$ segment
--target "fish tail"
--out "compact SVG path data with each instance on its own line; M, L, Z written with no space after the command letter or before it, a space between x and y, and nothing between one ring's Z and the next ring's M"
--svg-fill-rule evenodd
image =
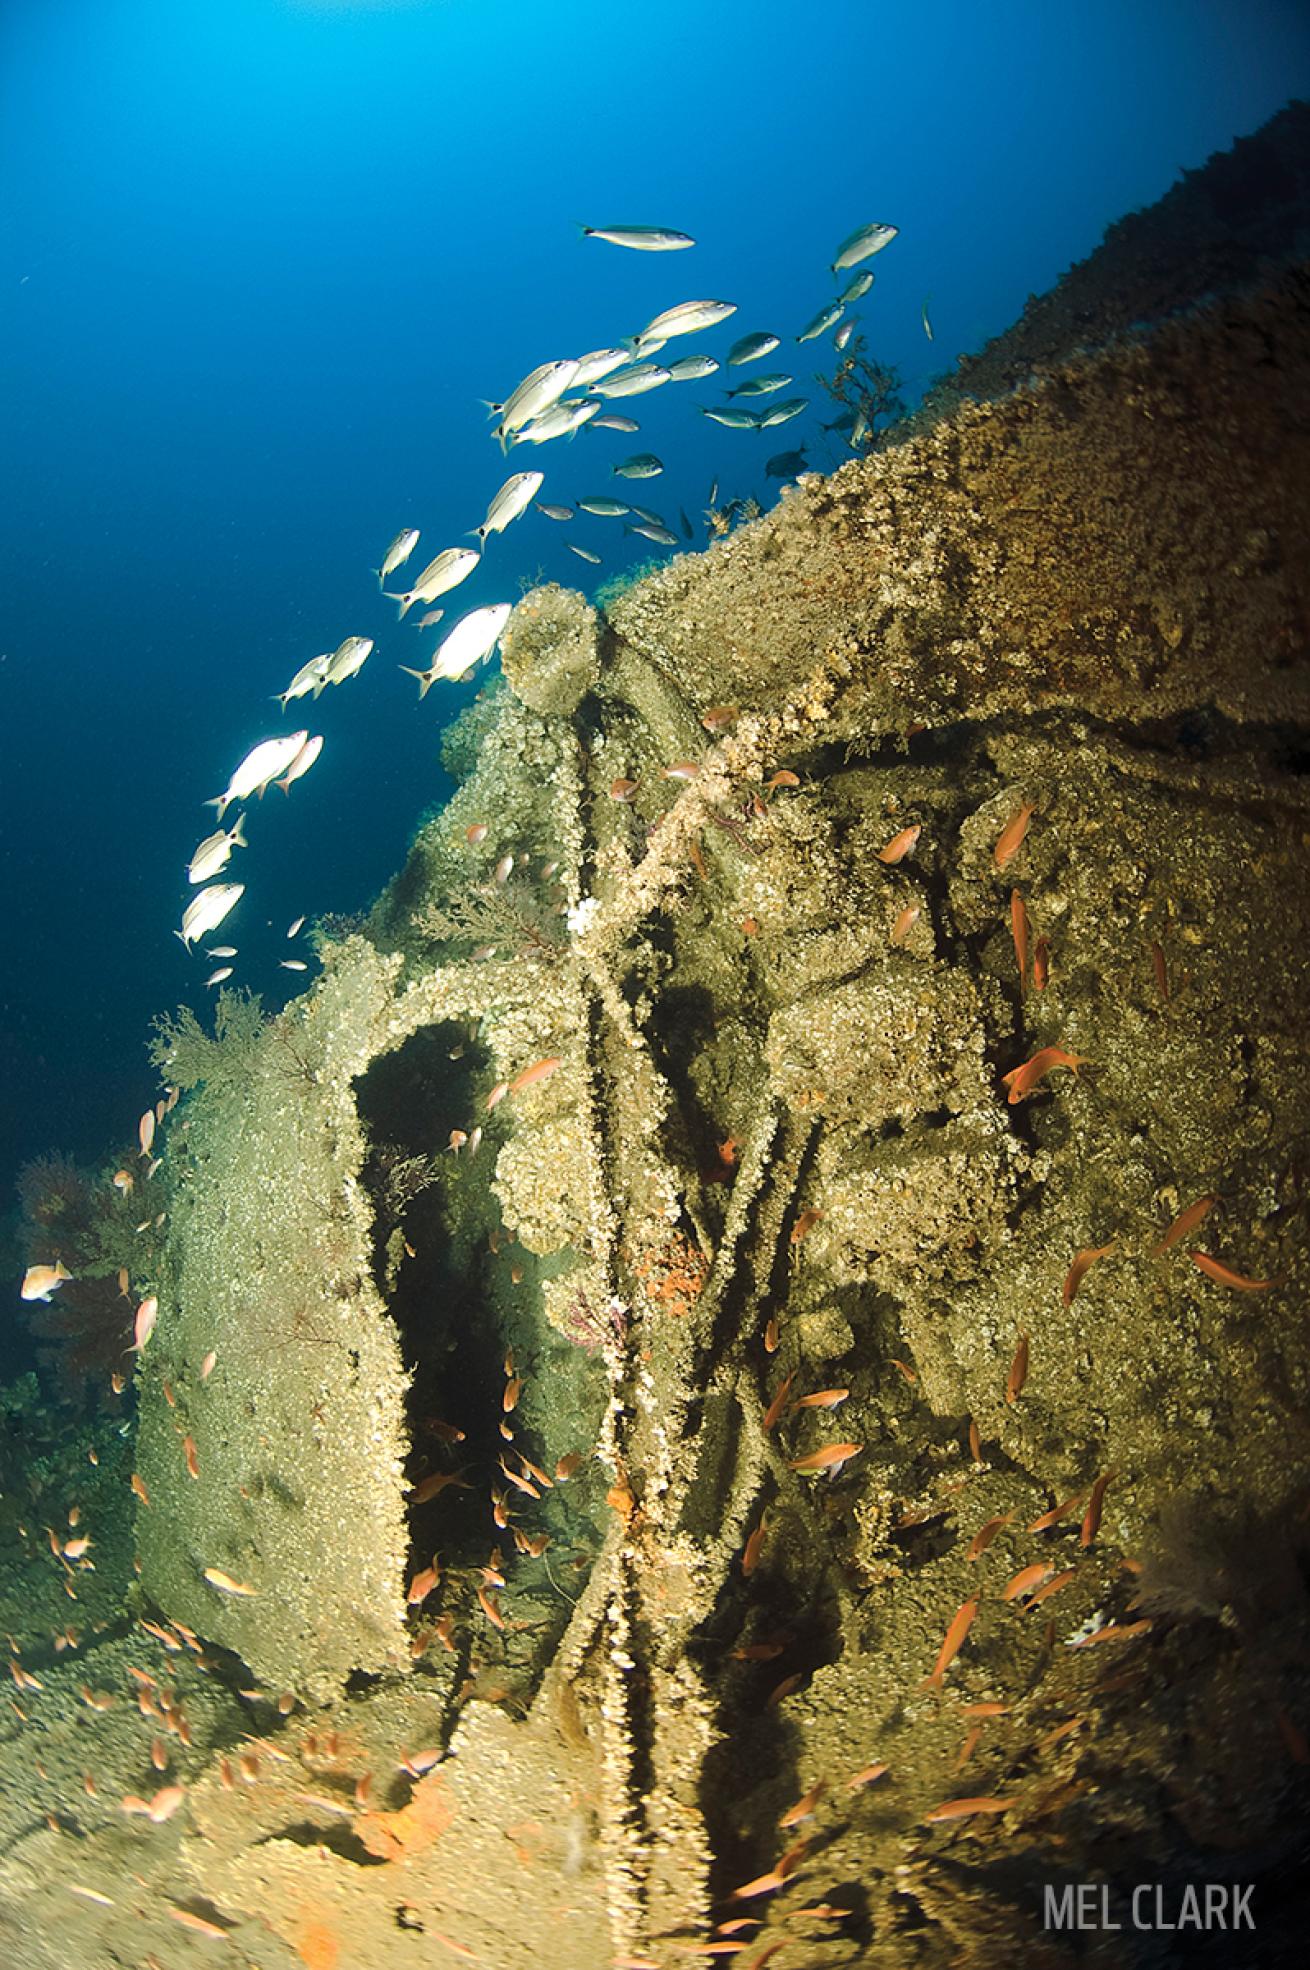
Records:
M243 831L244 821L244 811L241 812L230 838L234 845L247 846L249 845Z
M405 673L416 679L420 686L420 703L423 700L434 679L430 673L416 670L410 667L401 665L399 668Z
M213 807L216 811L218 819L222 819L227 807L230 803L225 795L208 799L203 804Z

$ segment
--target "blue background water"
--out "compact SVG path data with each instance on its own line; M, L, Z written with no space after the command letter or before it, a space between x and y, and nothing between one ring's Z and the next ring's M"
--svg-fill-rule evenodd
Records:
M399 628L369 574L402 524L424 529L415 567L473 526L510 469L546 469L545 499L623 491L608 469L632 450L656 450L669 470L633 495L673 519L680 504L698 518L714 476L725 494L764 493L763 460L813 435L815 415L757 437L708 425L692 403L720 401L719 378L628 402L640 435L594 434L500 459L478 400L503 395L533 364L630 335L664 305L696 295L738 301L732 322L667 353L715 352L754 327L790 337L835 290L826 266L846 232L873 218L901 227L859 312L876 356L901 366L914 395L1095 246L1104 228L1308 87L1310 14L1272 0L1113 0L1073 7L1042 0L832 0L811 11L786 0L673 0L638 10L584 0L6 0L0 15L0 881L0 1211L19 1161L55 1146L90 1157L129 1137L154 1087L143 1044L151 1015L186 998L202 1006L207 965L175 940L189 853L213 821L203 806L247 747L285 722L269 699L313 653L358 630L380 640L365 672L308 712L327 747L308 779L253 812L250 849L229 872L249 888L219 939L242 946L238 978L276 1000L296 988L282 932L298 913L360 908L394 869L419 812L450 790L436 762L439 726L477 687L438 687L421 706L396 662L420 663L439 633ZM534 512L499 539L447 612L516 596L535 573L584 587L657 550L594 518L569 531L606 557L594 571L564 550L562 529ZM645 256L579 239L573 221L666 223L696 235L696 252ZM802 394L831 348L790 343L759 367L791 369ZM919 325L928 294L936 342Z

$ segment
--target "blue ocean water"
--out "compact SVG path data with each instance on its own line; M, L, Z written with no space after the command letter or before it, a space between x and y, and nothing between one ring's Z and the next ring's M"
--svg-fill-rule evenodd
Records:
M90 1159L129 1136L155 1088L143 1045L153 1013L204 1000L208 965L176 940L189 853L213 824L204 805L251 744L292 724L270 700L307 658L354 632L378 638L366 670L306 713L326 748L306 780L256 807L235 876L249 887L221 937L242 947L236 979L277 1002L302 982L279 967L293 917L362 908L397 865L419 814L450 791L437 759L439 731L482 679L418 694L396 665L424 663L436 637L398 624L369 573L402 525L423 529L418 558L462 540L510 470L544 469L544 500L624 494L610 467L636 449L656 451L668 469L631 493L677 525L679 507L699 522L709 492L773 499L765 459L801 443L821 471L842 460L813 371L834 361L830 337L797 348L795 333L836 289L828 266L839 240L870 219L900 227L857 314L874 356L900 368L909 402L1095 246L1105 226L1268 117L1310 78L1310 18L1277 0L958 4L836 0L814 13L779 0L669 0L657 10L498 0L9 0L0 12L0 927L0 1211L21 1161L56 1148ZM695 295L737 302L733 320L666 352L718 354L741 332L770 329L810 411L778 432L724 432L693 407L723 401L719 377L628 401L639 435L596 432L502 460L480 400L501 398L535 364L630 336L659 309ZM533 510L490 548L443 623L544 577L587 588L659 550L603 519L580 518L567 534L604 557L594 570L568 552L563 529ZM643 255L581 238L577 224L660 223L695 235L694 252Z

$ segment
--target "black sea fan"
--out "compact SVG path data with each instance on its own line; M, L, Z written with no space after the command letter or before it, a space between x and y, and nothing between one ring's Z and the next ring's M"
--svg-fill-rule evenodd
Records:
M1143 1550L1136 1602L1145 1612L1179 1622L1210 1620L1248 1632L1262 1620L1306 1600L1306 1586L1302 1568L1307 1531L1303 1522L1294 1525L1289 1514L1262 1518L1249 1503L1222 1503L1198 1493L1182 1493L1167 1501Z

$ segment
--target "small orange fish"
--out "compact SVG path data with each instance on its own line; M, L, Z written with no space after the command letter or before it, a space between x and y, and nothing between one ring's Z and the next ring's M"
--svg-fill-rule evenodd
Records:
M448 1486L454 1485L460 1488L471 1488L463 1479L461 1474L433 1473L419 1483L407 1496L407 1503L412 1507L416 1507L427 1502Z
M237 1597L255 1597L259 1591L249 1584L238 1581L221 1569L214 1567L208 1567L203 1570L202 1578L217 1591Z
M980 1432L976 1421L971 1418L969 1423L968 1434L968 1445L971 1459L976 1465L982 1461L982 1449Z
M1130 1624L1109 1623L1070 1643L1071 1647L1086 1647L1105 1641L1118 1641L1128 1639L1150 1631L1153 1625L1151 1619L1147 1618Z
M922 913L920 905L908 905L897 915L890 934L890 943L897 948L902 947Z
M130 1488L145 1506L149 1507L151 1502L147 1487L139 1474L134 1472L131 1476L130 1483Z
M1058 1046L1048 1046L1040 1049L1027 1061L1002 1076L1002 1083L1008 1090L1008 1104L1014 1105L1023 1100L1046 1075L1058 1066L1068 1067L1077 1079L1079 1067L1089 1064L1088 1057L1069 1052Z
M1067 1307L1071 1305L1087 1272L1094 1263L1115 1250L1115 1240L1099 1248L1082 1248L1076 1253L1063 1282L1062 1293L1063 1304Z
M83 1557L89 1549L91 1542L87 1536L80 1536L66 1542L62 1549L63 1555L66 1559L75 1560Z
M1059 1591L1075 1577L1077 1569L1069 1568L1053 1577L1035 1589L1029 1600L1029 1607L1036 1607Z
M1025 803L1006 825L994 845L993 856L995 866L998 871L1003 871L1019 850L1027 834L1031 817L1036 810L1035 804Z
M193 1439L189 1434L183 1437L183 1445L186 1465L190 1478L199 1479L200 1473L196 1446Z
M561 1064L561 1057L555 1056L542 1059L523 1069L511 1079L508 1085L508 1093L512 1095L549 1078Z
M1201 1271L1218 1283L1236 1290L1255 1292L1268 1291L1279 1282L1274 1279L1254 1279L1239 1273L1222 1261L1198 1250L1191 1250L1188 1254Z
M1014 1513L1008 1512L992 1518L985 1523L974 1536L966 1550L965 1557L967 1561L977 1560L988 1548L1002 1528L1013 1521Z
M1058 1504L1034 1520L1026 1529L1029 1534L1044 1532L1055 1526L1064 1515L1081 1503L1083 1493L1078 1493Z
M983 1735L981 1724L970 1729L963 1742L953 1768L957 1771L962 1770L972 1757Z
M886 865L898 864L913 851L922 832L922 824L914 824L903 829L891 838L877 853L877 858Z
M730 705L717 705L709 708L701 717L700 721L704 729L713 734L729 728L736 720L738 716L737 708Z
M772 790L781 787L797 787L801 784L798 775L788 769L777 769L764 784L766 790Z
M137 1308L134 1320L134 1340L130 1351L140 1352L146 1345L156 1325L158 1313L158 1301L156 1297L150 1296L143 1300Z
M170 1917L181 1925L199 1934L215 1939L224 1939L231 1932L185 1908L170 1904L168 1911Z
M478 1601L487 1619L499 1630L504 1631L505 1627L504 1619L491 1596L485 1587L478 1585L475 1590Z
M764 1414L763 1421L763 1428L767 1432L773 1429L782 1414L790 1387L795 1378L795 1370L786 1376L776 1392Z
M827 1789L826 1781L820 1780L790 1808L781 1815L777 1823L780 1829L786 1829L801 1823L807 1818L811 1816Z
M863 1450L864 1444L847 1442L828 1445L789 1462L789 1469L800 1472L830 1470L835 1477L844 1465Z
M623 803L630 802L638 789L639 782L622 777L616 777L611 783L609 789L609 797L614 801Z
M1012 1405L1018 1400L1026 1381L1029 1363L1029 1337L1026 1332L1019 1336L1007 1379L1004 1399L1007 1404Z
M793 1406L798 1409L818 1408L825 1409L833 1409L850 1396L850 1388L831 1388L812 1393L797 1399Z
M961 1798L945 1801L923 1815L925 1823L935 1824L981 1814L997 1814L1007 1812L1014 1804L1014 1800L991 1796Z
M436 1588L439 1582L439 1571L435 1563L416 1573L409 1583L406 1597L408 1605L413 1606L421 1605Z
M873 1782L885 1774L889 1768L885 1761L869 1765L846 1781L847 1789L853 1791Z
M1218 1201L1218 1193L1209 1193L1200 1197L1178 1214L1153 1249L1153 1255L1159 1256L1179 1242L1199 1225Z
M766 1325L763 1338L763 1342L766 1353L771 1354L776 1352L780 1342L780 1335L779 1324L776 1316L771 1316Z
M1109 1485L1116 1474L1113 1469L1098 1477L1093 1485L1080 1531L1080 1547L1087 1548L1092 1545L1100 1526L1104 1496Z
M684 782L689 782L699 777L700 767L695 761L678 761L661 769L663 777Z
M491 1112L509 1092L509 1081L500 1081L494 1085L486 1097L485 1106L487 1112Z
M557 1482L565 1482L573 1476L581 1466L584 1460L582 1453L574 1451L567 1454L559 1459L556 1465L554 1474Z
M161 1789L154 1794L148 1805L148 1816L153 1823L160 1824L172 1817L181 1805L185 1797L185 1789L179 1785L172 1785Z
M1011 1705L991 1700L962 1705L962 1714L982 1718L991 1718L1009 1714Z
M812 1227L822 1219L823 1211L813 1208L809 1208L801 1213L793 1225L790 1235L790 1243L794 1245L802 1241Z
M786 1884L786 1875L776 1870L772 1870L733 1890L731 1899L744 1900L775 1892Z
M1021 993L1026 990L1028 970L1028 957L1030 926L1025 904L1019 890L1013 889L1011 893L1010 906L1012 934L1019 976Z
M767 1514L762 1514L760 1521L748 1537L742 1556L741 1569L744 1576L748 1577L755 1571L761 1555L767 1527Z
M1034 988L1040 992L1045 991L1049 982L1050 970L1050 957L1048 939L1043 935L1037 941L1034 947L1032 965L1032 977Z
M927 1686L941 1687L947 1670L959 1651L971 1627L978 1610L979 1602L975 1599L966 1601L961 1605L949 1626L933 1669L927 1680Z
M759 926L757 919L753 916L748 916L742 919L740 926L741 933L745 936L752 937L758 933Z
M1052 1567L1044 1562L1035 1562L1018 1571L1009 1581L1002 1592L1001 1600L1008 1602L1024 1597L1053 1573Z
M511 1413L517 1405L522 1391L522 1380L516 1377L511 1379L506 1383L502 1396L502 1409L505 1414Z

